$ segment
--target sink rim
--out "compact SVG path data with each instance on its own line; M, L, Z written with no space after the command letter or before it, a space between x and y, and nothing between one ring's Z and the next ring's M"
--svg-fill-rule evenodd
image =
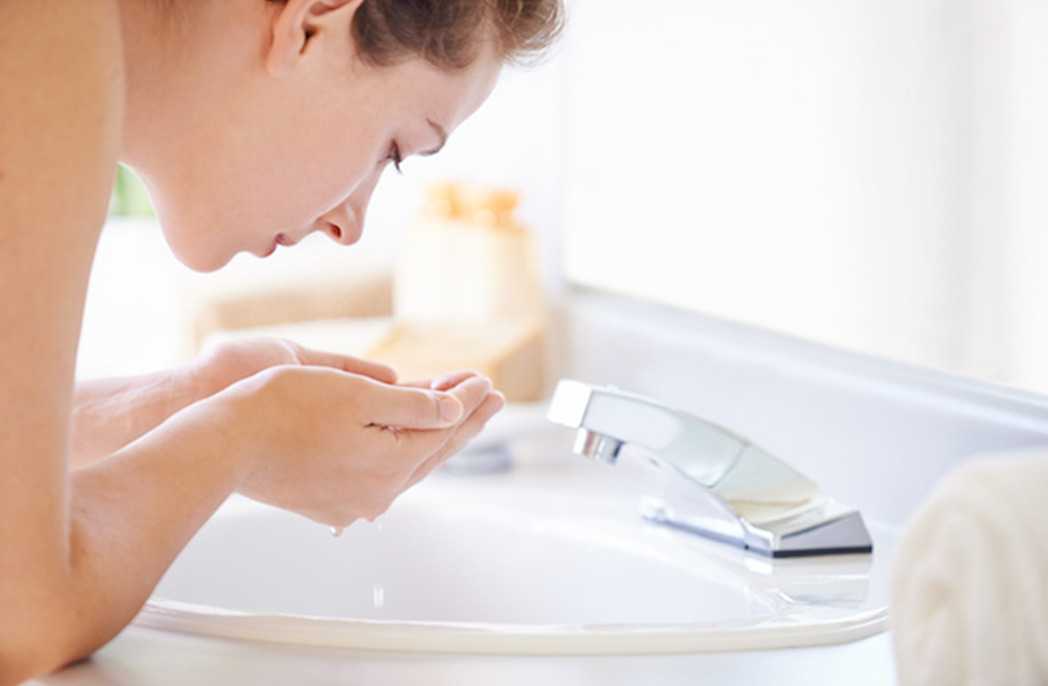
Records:
M804 608L766 618L756 618L741 625L661 622L599 623L557 623L553 624L354 618L237 610L152 596L132 622L137 626L200 636L313 647L420 653L563 655L664 654L754 650L840 644L873 636L888 629L887 606L850 610L846 616L832 618L805 616ZM488 488L515 475L469 477L435 476L400 497L398 501L439 498L447 502L449 489L474 489L483 482ZM242 502L226 503L217 516L235 518L275 509L238 497ZM601 491L571 494L572 502L621 503L621 496ZM465 503L455 507L506 510L506 516L515 516L512 499L494 504ZM715 544L695 542L720 555L738 555L737 551ZM530 493L518 476L509 491L526 500ZM637 516L629 525L654 527ZM657 526L665 535L691 537ZM557 482L570 488L563 473L556 475ZM722 558L710 566L715 571L725 563ZM889 528L871 527L875 535ZM765 564L766 560L753 558L753 564ZM867 556L839 556L861 560ZM617 528L620 524L609 522L608 527ZM526 467L516 473L529 473Z
M775 649L841 644L873 636L887 629L887 608L878 608L831 620L810 620L802 625L779 618L743 627L712 627L691 623L656 623L631 625L593 624L520 625L488 623L358 619L242 612L170 600L150 599L132 623L152 629L212 637L291 645L383 651L476 654L576 655L667 654Z

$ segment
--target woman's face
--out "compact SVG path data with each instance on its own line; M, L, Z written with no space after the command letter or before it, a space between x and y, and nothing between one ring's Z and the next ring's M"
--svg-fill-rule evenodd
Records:
M282 244L294 244L313 231L322 231L338 242L349 246L360 239L370 197L381 174L397 158L434 153L454 130L484 102L493 89L502 65L489 45L467 70L447 73L416 57L395 66L371 67L357 59L351 32L352 16L362 0L288 0L282 3L235 0L200 4L193 18L193 37L183 41L171 69L161 79L129 71L127 161L142 174L150 190L168 244L181 262L198 272L221 269L237 252L246 251L261 257L271 252L279 234Z

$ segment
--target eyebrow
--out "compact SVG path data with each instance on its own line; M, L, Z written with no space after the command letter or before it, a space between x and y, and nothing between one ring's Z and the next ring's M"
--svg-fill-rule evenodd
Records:
M438 146L428 151L420 152L418 155L426 157L435 155L441 151L446 144L448 139L448 135L446 131L442 126L428 118L427 117L427 122L440 137L440 142Z

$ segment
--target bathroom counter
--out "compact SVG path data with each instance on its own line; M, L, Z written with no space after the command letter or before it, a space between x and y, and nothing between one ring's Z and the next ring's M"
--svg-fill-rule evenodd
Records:
M884 633L849 643L812 648L658 655L571 655L565 656L384 652L232 640L156 630L135 623L88 660L31 683L37 686L162 686L191 683L242 684L361 684L374 683L405 685L495 683L508 685L541 683L621 685L692 684L700 676L703 684L773 683L786 685L838 684L845 680L854 686L894 684L891 637ZM638 461L625 461L614 470L592 462L565 458L572 434L569 433L532 434L530 439L515 443L516 469L509 473L481 476L433 475L424 487L437 488L452 501L463 500L467 489L482 480L495 500L508 503L510 493L499 489L546 483L552 473L569 491L583 493L587 487L632 501L644 488L644 466ZM527 409L515 407L491 427L488 440L526 424ZM419 496L421 489L403 497Z
M617 300L606 303L594 296L572 306L567 338L573 345L565 367L573 378L597 380L648 395L742 432L818 478L827 491L862 508L874 519L901 526L943 474L972 455L1048 443L1048 405L1043 398L786 339L771 334L673 312L652 313L649 305L636 304L636 312ZM889 633L835 646L746 652L642 656L563 657L380 653L242 642L168 633L132 626L86 661L31 683L41 686L164 685L192 683L241 684L467 684L471 683L630 684L895 684L894 661ZM623 360L642 360L644 365L622 364Z
M768 651L658 656L586 657L477 656L377 653L296 647L202 638L157 631L131 626L91 658L53 675L30 682L35 686L183 686L187 684L222 684L228 686L274 684L396 684L400 686L449 684L496 683L508 686L548 683L560 686L572 684L630 685L703 683L712 686L771 682L780 686L808 686L837 684L890 686L895 683L890 636L885 634L838 646Z

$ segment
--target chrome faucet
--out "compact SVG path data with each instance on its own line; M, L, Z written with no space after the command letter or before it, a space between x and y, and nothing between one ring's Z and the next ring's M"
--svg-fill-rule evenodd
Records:
M815 482L744 438L720 426L639 395L621 391L613 386L601 387L563 378L556 388L546 417L551 421L578 430L573 452L612 465L617 462L625 445L634 445L646 452L649 461L674 477L662 499L647 499L641 514L652 522L672 526L773 557L872 552L872 541L860 513L824 495Z

